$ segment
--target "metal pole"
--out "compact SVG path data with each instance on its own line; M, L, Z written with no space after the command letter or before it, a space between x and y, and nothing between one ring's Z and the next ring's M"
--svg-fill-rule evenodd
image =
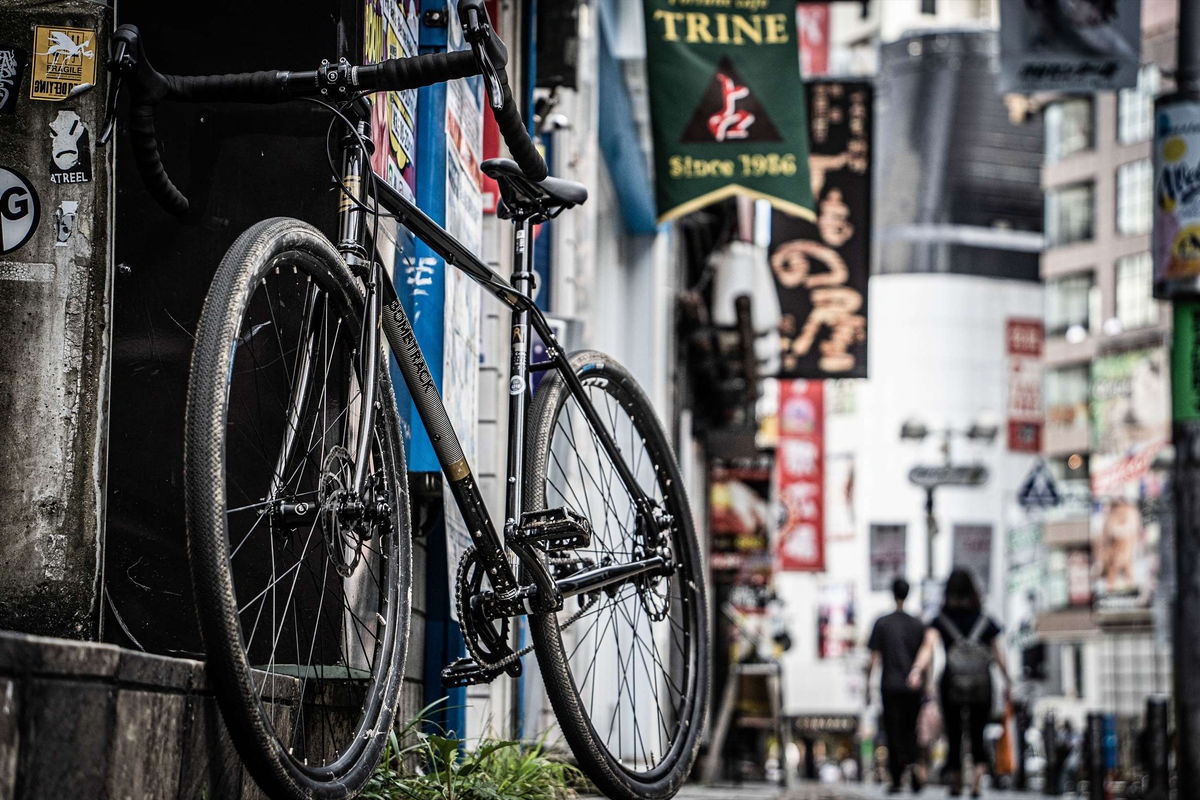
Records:
M934 578L934 540L938 530L936 517L934 509L934 501L935 487L931 486L926 489L926 500L925 504L927 537L926 538L926 578L930 583Z
M1085 766L1088 785L1088 800L1106 800L1104 754L1105 743L1104 726L1104 715L1098 712L1089 712L1087 717L1086 746L1087 762Z
M1168 698L1160 695L1147 698L1145 726L1143 745L1144 768L1148 779L1147 784L1146 800L1168 800L1170 779L1168 757L1169 738L1168 725Z
M1174 326L1172 356L1174 469L1173 474L1177 590L1175 598L1173 632L1174 690L1177 736L1178 798L1200 797L1200 672L1195 669L1200 660L1200 402L1200 366L1194 361L1200 354L1197 332L1200 328L1200 294L1195 283L1170 295L1174 303ZM1200 0L1179 0L1177 55L1177 99L1192 100L1200 96ZM1155 203L1155 227L1163 221L1164 213ZM1156 276L1166 275L1167 265L1155 263ZM1156 131L1155 145L1157 149L1161 131ZM1160 98L1156 107L1172 98Z
M1056 719L1053 712L1047 712L1043 724L1043 732L1042 736L1046 762L1044 773L1043 795L1056 796L1060 795L1060 773L1062 765L1059 759L1058 737Z

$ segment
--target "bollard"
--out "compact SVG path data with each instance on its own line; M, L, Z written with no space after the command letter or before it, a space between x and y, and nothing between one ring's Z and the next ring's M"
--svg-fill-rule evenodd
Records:
M1088 784L1088 800L1105 800L1105 716L1098 712L1089 712L1087 719L1087 725L1085 745L1087 760L1085 767Z
M1147 779L1145 800L1168 800L1169 794L1169 703L1169 697L1157 695L1147 698L1144 738L1144 767Z
M1057 727L1055 716L1052 711L1047 711L1043 723L1042 734L1045 763L1043 774L1043 794L1057 796L1060 788L1060 769Z

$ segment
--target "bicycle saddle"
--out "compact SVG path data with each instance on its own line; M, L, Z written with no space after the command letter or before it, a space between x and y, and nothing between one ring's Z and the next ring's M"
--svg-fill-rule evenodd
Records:
M512 216L520 217L541 214L548 218L556 216L564 210L584 203L589 195L584 185L570 180L548 177L537 183L526 177L516 162L506 158L486 159L481 165L482 171L498 182L502 199Z

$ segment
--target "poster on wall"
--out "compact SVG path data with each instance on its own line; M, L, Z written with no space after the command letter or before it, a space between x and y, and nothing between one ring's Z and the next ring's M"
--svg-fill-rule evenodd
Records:
M782 521L776 546L776 559L782 571L824 571L824 430L823 385L820 381L784 380L779 382L778 442L776 454L777 497L782 509Z
M892 583L897 577L904 577L907 569L907 526L903 524L893 524L871 523L869 530L870 547L869 554L870 590L876 592L890 591Z
M1196 178L1200 165L1200 101L1180 94L1157 99L1155 106L1155 127L1152 154L1154 186L1152 246L1156 296L1160 298L1171 298L1182 292L1187 295L1194 293L1195 281L1200 275L1200 198Z
M872 116L873 90L869 83L850 81L810 81L805 85L810 139L809 171L817 212L815 222L777 210L773 213L770 263L781 307L780 338L780 376L801 379L867 377L867 281L870 269Z
M1162 348L1150 348L1100 356L1092 361L1090 407L1093 430L1093 452L1090 462L1092 493L1097 498L1129 497L1130 492L1136 493L1138 481L1145 475L1170 438L1170 378L1166 350Z
M857 635L853 584L848 582L830 582L821 584L818 589L817 654L819 659L827 659L844 657L852 653L856 645Z
M1041 526L1037 524L1027 524L1013 527L1008 530L1008 568L1006 580L1006 624L1009 641L1014 647L1023 648L1034 643L1037 616L1044 606L1046 571L1046 563L1043 557L1043 535Z
M713 570L737 570L751 557L769 553L769 539L771 460L769 453L753 460L732 462L717 460L712 463L709 482L710 546L710 565Z
M952 562L955 568L966 568L972 575L981 594L986 595L990 585L992 538L992 526L988 524L954 524L952 530Z
M825 507L825 537L827 541L847 541L853 539L855 535L854 495L855 491L855 462L853 453L827 453L825 457L825 482L826 486Z
M1141 0L1000 0L1000 41L1001 91L1031 93L1045 91L1095 92L1135 86L1140 60L1141 30Z
M407 199L413 200L416 180L414 161L417 90L406 90L401 92L380 92L369 97L371 108L371 139L374 147L371 159L372 171ZM417 41L417 0L364 0L364 64L376 63L387 58L411 57L418 54Z

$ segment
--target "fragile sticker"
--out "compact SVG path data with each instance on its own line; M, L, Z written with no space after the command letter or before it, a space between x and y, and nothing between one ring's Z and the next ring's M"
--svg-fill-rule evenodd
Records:
M80 201L62 201L54 213L55 237L55 247L65 247L69 245L71 237L75 231Z
M30 99L56 101L65 99L74 88L82 84L94 84L96 79L96 32L91 29L51 26L35 26L30 95Z
M0 114L14 114L23 71L26 61L26 54L24 50L12 46L0 44Z

